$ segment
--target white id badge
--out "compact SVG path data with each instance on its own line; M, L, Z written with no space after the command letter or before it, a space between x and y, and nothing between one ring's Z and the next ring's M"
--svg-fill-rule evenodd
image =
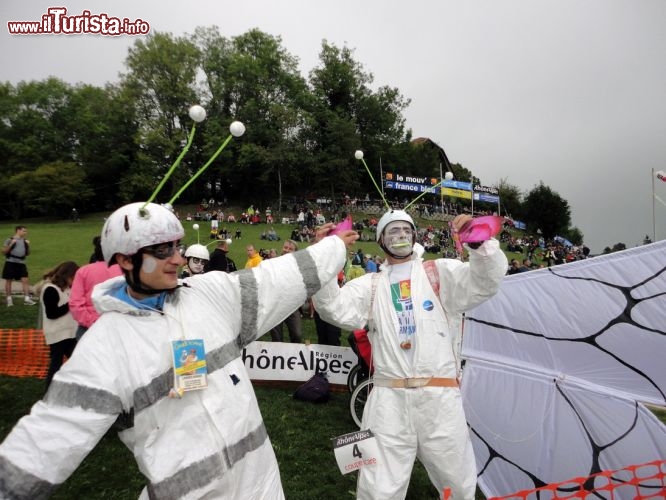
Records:
M336 460L340 470L343 475L358 470L363 467L376 465L378 460L378 447L373 433L369 430L361 430L336 437L332 439L334 450Z

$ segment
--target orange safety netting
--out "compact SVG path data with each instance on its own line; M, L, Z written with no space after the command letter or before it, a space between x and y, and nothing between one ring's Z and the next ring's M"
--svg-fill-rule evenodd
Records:
M579 477L563 482L550 484L536 489L520 491L510 495L499 497L492 497L488 500L528 500L543 499L572 500L576 499L589 500L602 498L610 500L623 499L641 500L666 499L666 460L658 460L644 464L628 466L622 469L611 471L605 471L586 477Z
M35 329L0 329L0 374L21 377L30 377L45 378L48 370L50 355L49 349L45 342L43 331Z

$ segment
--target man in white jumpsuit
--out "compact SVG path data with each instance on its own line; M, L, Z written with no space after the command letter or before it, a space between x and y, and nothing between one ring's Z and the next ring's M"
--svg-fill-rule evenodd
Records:
M119 430L119 437L132 452L148 483L141 495L141 499L284 499L277 462L242 357L243 347L280 322L326 282L335 279L345 260L347 249L359 236L353 231L326 238L304 250L268 261L256 268L232 274L212 272L191 277L180 284L176 273L184 261L178 246L185 230L170 209L154 204L133 203L120 208L108 218L103 228L102 245L106 262L118 262L125 274L96 286L93 292L94 304L103 313L79 343L72 357L57 374L43 400L36 403L28 416L21 419L0 447L0 498L36 500L47 497L73 472L114 422ZM208 386L195 390L184 391L175 385L174 354L182 354L171 341L204 342Z
M324 320L349 330L361 328L368 323L374 369L374 386L364 410L362 428L371 430L376 437L379 453L376 464L360 469L357 491L358 499L399 499L405 497L415 457L422 462L439 494L449 488L453 500L472 500L475 496L476 468L458 384L459 329L462 313L496 294L507 268L507 260L495 239L469 245L469 264L453 259L436 259L433 267L426 269L421 258L414 254L415 228L412 218L403 210L390 210L378 222L377 241L388 256L379 273L370 273L350 281L342 289L333 283L326 284L314 297L316 307ZM458 230L472 218L463 214L452 221ZM430 280L426 272L435 274ZM433 290L439 286L438 296Z

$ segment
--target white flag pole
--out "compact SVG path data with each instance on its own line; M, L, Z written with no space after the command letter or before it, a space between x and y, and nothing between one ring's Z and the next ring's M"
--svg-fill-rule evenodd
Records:
M656 242L656 234L655 211L655 172L653 167L651 170L652 192L652 208L653 230L653 242Z
M442 163L440 160L439 165L439 205L441 208L443 214L444 212L444 196L442 196L442 189L444 189L444 177L442 174Z
M471 186L471 215L473 218L474 214L474 192L473 173L471 176L470 188Z
M379 158L380 164L380 175L381 191L382 199L385 200L384 189L384 181L383 172L382 161L381 157Z

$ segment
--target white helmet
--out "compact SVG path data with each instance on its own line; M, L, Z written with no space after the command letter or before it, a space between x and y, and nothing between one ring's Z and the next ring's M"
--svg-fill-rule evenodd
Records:
M396 221L407 221L415 230L415 225L413 220L411 216L406 212L402 210L388 210L380 219L377 225L376 236L376 240L378 243L386 226L390 223Z
M198 244L192 244L186 249L185 256L187 258L193 257L208 261L210 257L208 250L204 245Z
M145 202L136 202L124 206L118 209L109 216L104 225L101 238L102 251L106 262L110 262L114 255L118 253L130 256L135 254L143 247L180 240L185 234L182 224L171 210L161 205L150 203L143 208Z

